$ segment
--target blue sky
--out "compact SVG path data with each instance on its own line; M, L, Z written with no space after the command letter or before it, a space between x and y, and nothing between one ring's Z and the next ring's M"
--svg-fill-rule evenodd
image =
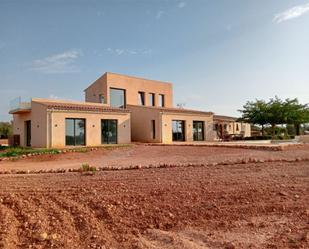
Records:
M8 114L9 102L17 96L27 97L44 97L79 100L84 100L83 90L91 83L106 71L119 73L172 82L174 83L174 104L181 103L187 108L194 108L229 115L239 115L237 111L248 100L278 96L284 98L298 97L301 102L309 103L309 0L132 0L86 1L79 0L55 1L33 0L0 0L0 121L11 119Z

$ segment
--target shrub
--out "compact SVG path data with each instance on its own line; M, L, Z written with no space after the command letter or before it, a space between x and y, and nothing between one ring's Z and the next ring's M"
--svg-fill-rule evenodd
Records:
M87 173L85 174L91 173L91 175L94 175L95 174L97 170L95 166L91 166L87 163L83 163L80 169L81 174L82 173Z

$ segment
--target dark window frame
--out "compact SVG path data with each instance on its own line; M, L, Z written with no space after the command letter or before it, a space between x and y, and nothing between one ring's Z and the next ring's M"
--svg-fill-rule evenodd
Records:
M102 145L107 144L118 144L118 119L101 119L101 143ZM116 122L116 141L114 142L109 142L111 141L104 142L103 129L103 122L105 122L106 121L112 121Z
M186 140L186 121L184 120L172 120L172 138L173 142L185 142ZM181 133L178 132L180 131L175 132L174 129L174 125L175 121L177 126L178 126L180 122L181 124ZM180 127L177 127L177 131L179 128Z
M149 105L154 107L156 103L155 98L155 93L149 93Z
M151 120L152 134L152 139L155 140L156 138L156 129L155 120Z
M86 119L84 118L65 118L65 145L68 146L86 146ZM83 129L84 127L83 143L81 144L77 144L76 141L76 120L81 120L84 122L84 126ZM67 133L66 134L67 128L67 121L69 120L73 120L74 136L73 134L74 140L74 144L68 144Z
M193 128L193 141L205 141L205 122L203 121L197 120L193 120L193 124L192 122ZM198 130L196 134L195 130L199 128L194 127L198 124L202 124L202 130L200 133ZM201 138L200 136L201 134Z
M159 94L159 103L160 107L165 107L165 95L163 94Z
M141 91L138 91L138 97L139 103L138 104L142 106L145 106L145 92Z
M111 90L120 90L124 92L124 105L119 107L120 108L121 108L125 109L127 104L126 95L126 89L111 87L109 89L109 102L111 106Z

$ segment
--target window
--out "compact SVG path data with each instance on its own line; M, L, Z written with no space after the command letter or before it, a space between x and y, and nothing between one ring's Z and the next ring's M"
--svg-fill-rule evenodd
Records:
M159 94L159 105L160 107L164 107L165 105L165 96L163 94Z
M153 93L149 93L149 105L151 106L155 106L155 94Z
M67 118L66 121L66 145L69 146L80 146L85 145L85 119L75 119Z
M236 126L236 130L238 133L239 129L239 124L237 122Z
M193 121L193 140L196 141L204 141L204 122L202 121Z
M100 94L99 97L99 103L100 103L104 104L105 102L105 98L103 94Z
M101 120L101 140L102 144L117 144L117 135L118 121L116 120Z
M124 89L110 88L110 105L113 107L125 108L126 106L126 91Z
M173 141L185 141L185 121L181 120L173 120L172 123L172 129Z
M139 105L140 105L144 106L145 104L145 93L143 92L138 92L138 97Z
M156 139L156 133L155 120L151 120L152 132L152 139Z

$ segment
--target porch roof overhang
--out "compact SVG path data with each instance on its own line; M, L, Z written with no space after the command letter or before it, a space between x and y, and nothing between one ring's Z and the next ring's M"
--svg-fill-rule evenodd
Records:
M14 109L10 111L9 110L9 114L22 114L29 113L31 112L31 108L16 108L18 109Z

